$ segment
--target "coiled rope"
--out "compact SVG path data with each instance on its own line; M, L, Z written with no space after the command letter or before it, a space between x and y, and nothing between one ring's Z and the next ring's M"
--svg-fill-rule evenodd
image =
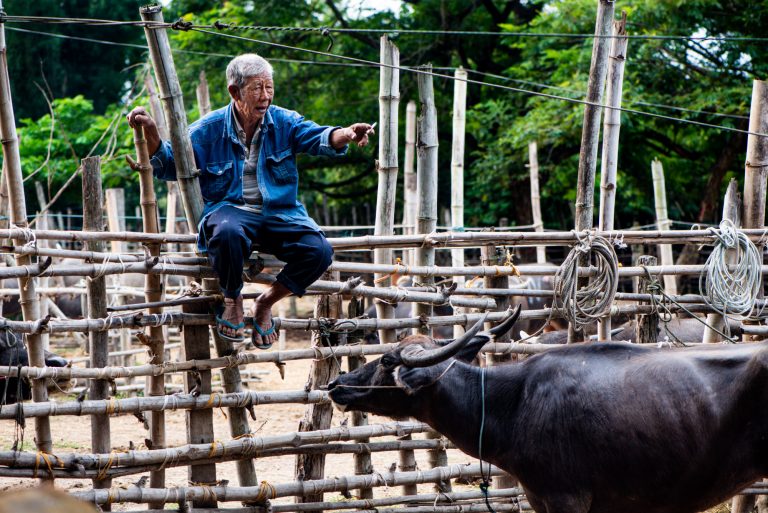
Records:
M732 221L725 219L720 224L719 229L711 228L709 229L717 239L712 252L705 264L705 268L699 279L700 293L708 304L724 314L749 315L755 307L757 296L761 289L762 273L761 275L762 255L756 245L743 233L737 230Z
M578 241L556 273L553 286L555 303L562 301L564 316L579 331L586 325L608 314L617 291L618 283L618 260L611 243L606 239L591 232L577 234ZM594 276L589 277L587 284L579 289L579 269L583 266L595 266L597 270Z

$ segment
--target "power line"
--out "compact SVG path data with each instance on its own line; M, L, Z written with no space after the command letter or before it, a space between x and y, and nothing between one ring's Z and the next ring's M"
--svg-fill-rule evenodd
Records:
M94 43L107 45L127 47L147 50L149 46L129 43L121 43L112 41L80 37L54 33L38 31L12 27L6 27L7 30L19 32ZM549 84L508 77L501 75L466 68L467 72L506 81L578 94L584 94L581 91ZM746 116L689 109L685 108L636 100L627 100L628 103L691 113L739 119L750 119ZM366 63L338 62L304 60L281 58L270 58L270 61L309 65L320 65L344 67L377 67L381 64L372 62ZM174 49L173 53L179 53L226 58L233 58L237 55L231 54L215 53L178 49ZM456 71L456 67L436 67L432 70ZM406 67L402 69L410 69Z
M689 113L731 118L736 119L744 119L748 120L749 116L729 114L691 109L668 105L628 99L627 103L672 110ZM583 91L542 83L507 77L501 75L469 69L466 69L467 72L494 78L501 80L557 90L579 94L583 94ZM444 68L447 69L456 69L454 68Z
M619 108L610 107L593 102L545 93L469 79L457 79L453 76L436 73L415 67L409 67L389 65L357 58L277 43L260 40L193 27L189 30L232 39L247 41L269 46L298 51L366 64L385 67L452 80L462 80L469 83L551 99L603 108L610 108L632 114L636 114L654 118L726 131L740 133L762 137L768 137L768 134L764 134L741 129L673 117L661 114L651 113L623 107Z
M600 35L588 33L553 33L486 31L460 31L417 29L407 29L389 28L385 29L328 27L303 27L240 25L218 21L211 25L197 25L182 20L173 23L130 20L126 21L84 18L22 16L0 15L0 22L24 23L71 24L95 26L137 26L155 28L169 28L188 30L192 28L240 30L250 30L266 32L278 32L361 33L397 35L401 34L416 35L468 36L517 37L546 38L570 38L579 39L612 38L612 35ZM655 40L719 41L768 42L767 37L734 36L704 36L682 35L637 34L624 36L630 39Z

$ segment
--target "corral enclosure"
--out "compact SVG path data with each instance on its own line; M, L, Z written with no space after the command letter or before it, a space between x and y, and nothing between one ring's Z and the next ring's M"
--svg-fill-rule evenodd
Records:
M525 231L475 230L464 226L462 174L467 73L456 70L453 120L451 217L448 229L438 228L437 153L438 139L431 67L401 68L398 49L386 36L381 37L378 190L374 235L329 238L337 255L330 269L303 300L280 303L281 344L268 352L233 345L215 334L211 306L221 300L215 276L206 259L192 251L202 203L187 131L187 121L166 30L191 29L182 22L166 23L158 6L140 10L154 69L146 88L157 119L164 120L177 157L179 185L169 191L167 219L176 220L179 199L187 225L180 230L172 220L162 229L142 130L135 132L136 157L129 165L141 175L142 230L126 231L117 190L102 190L99 157L83 159L83 231L54 230L55 217L43 215L34 230L28 226L7 68L0 66L1 122L9 225L0 228L5 253L16 257L0 270L0 277L17 280L22 320L3 319L3 327L23 340L29 354L28 367L13 359L0 369L5 383L20 375L31 381L33 401L1 406L0 484L6 489L48 480L105 509L157 510L167 507L200 511L388 511L428 512L488 511L522 511L531 509L513 478L493 467L494 485L487 497L477 487L482 467L425 424L334 412L324 388L340 371L350 370L390 349L402 330L425 333L447 326L459 334L488 310L491 323L501 320L511 303L543 297L544 308L527 307L521 317L532 328L520 341L502 337L484 347L484 365L498 365L550 347L533 343L549 320L566 319L571 343L591 336L600 342L612 339L612 318L634 318L637 343L683 344L665 327L673 314L706 315L702 344L738 336L746 342L768 334L762 318L765 232L765 163L768 159L768 85L755 79L748 138L742 214L735 181L729 189L720 227L670 230L661 163L652 164L658 226L650 230L614 230L613 221L626 37L625 20L616 21L612 2L601 0L598 4L594 53L585 108L574 231L543 231L539 198L537 145L531 140L529 159L534 224ZM255 252L245 273L250 280L245 299L255 299L283 263ZM418 121L415 102L408 103L404 138L398 130L401 71L414 72L421 106ZM674 265L671 245L710 245L714 251L705 265ZM400 139L406 144L404 220L396 234L395 205ZM88 297L81 319L67 319L54 300L64 294ZM594 227L595 181L601 125L603 134L599 227ZM747 511L766 485L757 482L734 500L733 511ZM617 250L636 245L657 246L653 256L634 255L629 265L620 265ZM44 348L75 354L69 367L45 367ZM512 252L519 247L536 247L537 263L516 264ZM678 294L676 276L702 281L697 294ZM364 334L377 330L381 344L363 345ZM368 318L362 298L376 305L377 318ZM201 114L210 106L202 86L198 100ZM405 318L394 312L399 304L414 304ZM435 315L437 306L452 306L451 315ZM556 266L546 261L559 250L564 256ZM399 285L399 277L413 277L410 285ZM535 287L545 277L552 285ZM85 283L66 283L73 276Z

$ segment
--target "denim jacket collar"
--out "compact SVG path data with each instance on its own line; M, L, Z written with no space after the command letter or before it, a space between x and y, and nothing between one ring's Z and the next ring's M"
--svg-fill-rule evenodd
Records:
M225 115L226 123L224 123L224 132L223 137L231 139L235 144L240 144L237 132L235 118L235 108L234 103L232 100L226 108ZM267 127L274 126L274 119L272 113L272 104L266 111L264 122L262 124L262 130L265 134L268 130Z

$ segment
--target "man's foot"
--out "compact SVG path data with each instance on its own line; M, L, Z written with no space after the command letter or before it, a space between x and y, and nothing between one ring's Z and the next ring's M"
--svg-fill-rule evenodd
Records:
M267 349L271 347L273 343L277 341L279 337L278 331L275 327L271 312L271 306L262 305L257 299L253 313L254 321L254 329L252 333L252 340L254 345L260 349Z
M219 335L233 342L242 342L244 339L244 331L245 325L243 321L243 300L241 294L236 298L224 298L223 303L223 307L216 319L216 330Z

